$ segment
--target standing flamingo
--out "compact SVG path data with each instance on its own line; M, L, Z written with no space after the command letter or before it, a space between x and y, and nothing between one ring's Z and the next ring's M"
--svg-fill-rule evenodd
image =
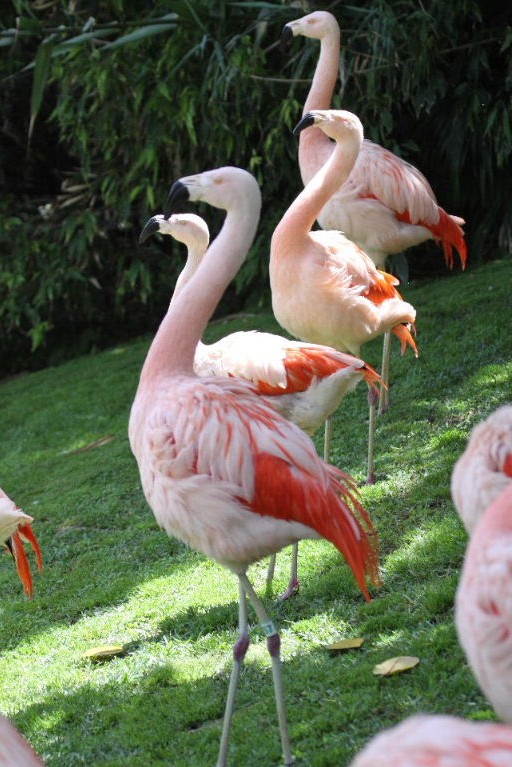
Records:
M403 353L408 343L417 355L417 348L409 330L416 317L415 309L403 300L395 287L398 282L395 278L377 269L371 259L353 242L338 231L311 231L318 213L337 187L340 178L347 178L359 153L363 139L362 124L356 116L344 110L317 110L307 114L296 127L296 133L315 124L335 141L335 148L327 162L306 186L284 214L272 236L270 260L270 276L273 310L279 324L295 337L317 343L323 343L359 356L361 345L390 330L401 339ZM375 423L375 405L370 403L370 433L368 453L368 482L374 482L373 461L373 446Z
M468 721L454 716L418 714L408 718L399 724L376 735L363 749L348 767L509 767L512 763L512 727L494 722L484 722Z
M339 230L359 245L378 267L384 268L388 256L418 245L430 239L442 243L446 264L453 269L453 248L457 248L463 270L467 260L467 249L462 228L463 219L449 214L438 205L434 192L424 175L415 167L376 143L364 139L356 161L348 176L340 176L332 195L318 212L317 219L321 227L327 230ZM320 40L320 55L303 111L304 115L313 110L330 108L339 72L340 50L340 27L335 17L327 11L317 11L284 25L282 36L283 42L290 42L296 35ZM333 150L333 145L328 136L317 127L299 134L299 168L305 186L329 158ZM391 337L388 331L384 336L381 374L386 385L389 378ZM386 412L389 402L389 386L381 388L378 413Z
M453 268L453 248L457 248L463 269L467 259L467 249L462 228L463 219L446 213L437 203L434 193L427 179L413 166L379 145L365 139L349 176L340 175L332 194L318 212L317 219L322 228L329 230L338 229L360 246L376 265L383 268L388 255L397 253L431 239L443 244L445 260L449 267ZM340 48L340 29L336 18L328 11L317 11L284 25L282 36L287 41L298 35L320 40L320 55L303 111L304 116L310 111L330 109L339 70ZM303 182L305 186L332 155L333 145L326 134L317 128L301 134L299 144L299 164Z
M24 738L5 716L0 715L0 763L1 767L44 767L44 763Z
M41 571L43 563L41 549L32 528L33 518L21 511L0 487L0 541L6 544L14 558L17 570L25 592L30 599L33 594L33 581L29 562L23 541L29 541L35 552L39 571Z
M457 465L454 500L464 501L466 513L470 504L477 507L470 516L471 533L457 593L455 614L458 636L476 680L497 714L504 721L512 724L512 452L512 405L500 408L474 430L464 454ZM480 504L488 507L480 509Z
M169 308L153 340L144 363L129 422L130 445L138 463L143 490L161 528L233 571L239 580L239 638L234 647L234 664L228 693L217 767L226 766L231 722L239 676L249 641L246 598L251 602L264 629L271 658L281 740L285 763L292 764L283 692L278 633L245 574L249 565L303 538L324 537L333 542L347 560L365 597L369 598L366 576L378 581L375 533L368 516L357 497L353 480L320 459L310 438L261 399L254 384L238 379L195 376L193 369L195 350L208 321L254 239L261 202L260 188L252 175L240 169L230 168L197 176L194 183L214 200L212 185L222 189L226 216L221 230L198 269ZM225 192L232 183L232 193Z
M455 465L451 480L451 491L454 504L467 531L470 536L482 515L495 499L502 494L504 490L512 486L512 405L503 405L473 429L466 449Z
M294 341L275 334L253 331L240 331L224 337L215 343L207 345L199 341L194 358L194 372L199 376L227 376L252 381L260 395L286 418L292 421L311 436L339 406L344 396L363 380L375 387L380 378L376 371L361 360L328 347ZM209 233L205 220L194 214L175 214L166 219L164 215L156 215L147 222L140 236L141 243L154 232L169 235L187 246L187 261L177 280L171 304L197 269L208 247ZM290 581L287 588L280 598L284 600L298 591L298 542L293 546ZM187 179L181 179L178 188L178 198L186 192L190 196ZM275 565L275 554L271 559L267 579L268 586L272 581ZM212 185L210 189L215 191L215 203L222 206L221 190ZM327 443L324 447L324 460L329 460ZM206 203L208 194L202 189L202 201ZM240 176L235 173L232 185Z

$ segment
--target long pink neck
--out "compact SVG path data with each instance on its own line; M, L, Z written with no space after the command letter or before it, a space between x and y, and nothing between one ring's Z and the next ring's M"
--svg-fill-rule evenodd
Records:
M320 53L312 84L304 105L303 115L312 110L331 108L332 99L338 76L339 70L340 42L340 31L338 25L334 24L329 34L320 39ZM329 139L319 128L314 127L307 131L303 131L299 138L299 150L298 155L300 169L304 185L308 183L313 176L324 163L332 149L332 144Z
M360 150L361 140L358 136L346 141L342 144L335 143L332 153L327 161L314 176L290 206L275 230L274 236L283 236L292 241L295 236L300 236L311 230L318 215L333 194L344 182L348 177L354 165ZM305 133L311 129L304 129Z
M193 374L193 364L196 347L208 322L230 281L234 278L245 258L254 238L259 219L259 204L252 195L245 195L242 189L237 208L228 211L222 228L195 273L172 302L153 340L141 373L141 381L180 374Z

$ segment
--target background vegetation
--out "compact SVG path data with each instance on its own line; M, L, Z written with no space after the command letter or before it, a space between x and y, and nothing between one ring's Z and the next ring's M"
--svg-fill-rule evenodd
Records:
M221 313L269 303L266 275L269 237L278 219L300 188L296 159L296 141L289 132L298 119L318 54L318 43L298 40L287 55L277 45L284 22L323 7L335 12L343 29L342 88L335 101L361 115L367 134L413 162L429 177L443 207L466 218L471 263L477 263L511 250L512 235L511 115L512 77L510 16L506 4L484 0L428 1L363 0L353 5L340 2L228 2L224 0L177 0L149 3L138 0L109 0L72 3L65 0L14 0L0 27L1 168L0 237L0 356L4 373L48 364L154 327L166 303L173 274L161 271L162 246L138 247L137 236L146 218L161 208L170 182L179 176L223 164L235 164L251 169L261 181L265 203L259 236L234 289L227 294ZM409 268L414 278L443 271L442 257L434 245L416 251Z
M52 767L203 767L215 764L238 618L236 577L160 531L144 498L127 438L127 419L149 340L145 338L0 383L2 423L2 486L35 519L34 528L44 552L45 569L34 577L35 593L31 603L24 596L9 555L0 556L1 621L0 626L0 705ZM449 478L473 425L511 397L512 381L509 325L494 318L510 313L510 262L504 259L407 288L405 297L417 307L420 357L398 355L398 342L393 345L391 408L377 425L376 485L362 488L364 502L380 535L383 587L365 604L340 556L327 541L304 542L300 548L300 595L279 607L274 599L288 584L289 552L279 554L274 596L265 601L282 632L285 682L292 744L298 767L345 767L354 753L377 731L417 711L449 713L473 719L494 719L492 709L477 688L458 644L453 623L453 601L467 538L450 499ZM251 610L252 637L234 719L230 765L277 767L281 763L269 662L264 637ZM346 398L335 420L333 463L365 480L367 394L362 386ZM210 325L208 342L241 328L277 329L271 313ZM418 656L421 663L408 673L381 679L373 674L374 665L397 655ZM126 654L95 665L82 657L91 647L122 643ZM331 656L323 644L353 636L365 638L361 650ZM265 562L252 566L250 576L260 594L265 594ZM379 364L382 344L378 340L364 347L369 362Z

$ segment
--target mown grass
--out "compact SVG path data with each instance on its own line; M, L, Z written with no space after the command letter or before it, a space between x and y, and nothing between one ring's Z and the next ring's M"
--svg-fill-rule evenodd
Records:
M126 435L128 414L149 338L0 384L2 438L1 485L33 517L46 560L43 575L36 575L34 601L25 599L8 555L0 559L1 614L0 709L9 715L51 767L99 766L106 767L191 767L215 764L233 645L237 631L237 585L234 576L161 532L144 500ZM285 605L266 600L281 629L291 740L298 763L315 767L341 767L374 732L416 711L445 712L478 719L493 718L493 712L476 687L457 643L453 622L453 600L467 539L450 500L449 483L453 464L464 448L470 427L512 396L510 317L510 259L405 288L404 294L418 309L419 360L408 354L400 358L395 344L392 366L391 410L378 424L375 486L362 488L363 499L381 534L383 586L370 604L364 602L338 553L325 541L300 544L301 591ZM281 763L269 666L263 635L255 628L242 679L232 737L231 764L252 767ZM332 461L364 481L367 425L366 395L362 386L346 400L336 419ZM209 327L208 340L240 328L278 329L269 314L217 322ZM399 654L418 655L421 664L408 673L380 679L371 672L376 663ZM126 655L96 665L81 658L87 648L110 643L127 644ZM332 656L322 645L341 637L364 636L362 649ZM279 555L275 595L287 584L289 555ZM264 592L265 564L252 567L251 576L260 593ZM364 350L367 361L379 365L381 344L375 341ZM90 444L107 437L103 445L86 449Z

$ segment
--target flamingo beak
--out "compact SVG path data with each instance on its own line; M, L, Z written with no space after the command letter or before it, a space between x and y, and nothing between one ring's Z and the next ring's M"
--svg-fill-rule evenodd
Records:
M187 185L178 180L171 187L164 209L164 218L168 219L170 215L178 210L181 204L189 199L189 191Z
M141 232L139 236L139 244L143 244L149 237L160 230L160 223L157 217L151 217L146 223Z
M28 558L24 545L24 541L29 542L32 546L36 555L36 559L39 571L42 570L43 564L42 553L39 544L30 524L19 525L18 529L11 537L7 545L14 557L18 573L23 585L23 589L30 599L33 594L33 581Z
M314 125L316 121L314 114L310 112L306 113L302 118L293 130L293 134L297 135L303 130Z
M294 36L293 31L290 25L286 24L283 28L281 34L280 42L280 46L281 50L286 52L290 49L292 41Z

